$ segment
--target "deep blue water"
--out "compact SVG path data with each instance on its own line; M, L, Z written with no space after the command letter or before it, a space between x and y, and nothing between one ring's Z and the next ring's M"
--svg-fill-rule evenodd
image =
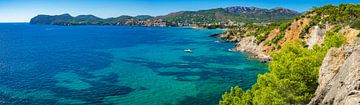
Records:
M254 60L247 60L247 55L234 52L228 52L227 49L233 47L233 43L216 43L215 41L220 39L207 37L212 34L222 32L222 30L197 30L186 28L134 27L108 26L62 26L40 25L32 25L25 23L4 23L0 25L0 104L105 104L134 105L162 105L166 104L195 105L206 105L217 104L223 92L229 90L229 87L238 85L245 89L249 89L255 82L258 74L266 72L267 65ZM190 48L193 49L193 53L186 53L182 50Z

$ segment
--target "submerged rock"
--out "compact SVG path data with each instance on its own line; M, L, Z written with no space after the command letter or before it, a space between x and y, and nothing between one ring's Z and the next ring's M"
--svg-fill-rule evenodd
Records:
M316 91L315 96L308 105L360 105L360 45L350 45L339 48L331 48L324 59L321 67L319 73L319 85Z
M213 34L209 36L212 37L219 38L221 34L222 33L218 34L220 33L216 34Z

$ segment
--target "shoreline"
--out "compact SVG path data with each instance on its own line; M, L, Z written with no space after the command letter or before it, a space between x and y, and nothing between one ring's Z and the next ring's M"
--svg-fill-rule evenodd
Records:
M198 30L205 29L212 29L221 30L225 31L230 29L228 28L209 28L198 26L154 26L138 25L119 25L103 24L40 24L28 22L8 22L8 24L15 23L20 23L34 25L48 25L63 26L119 26L134 27L165 27L163 28L168 27L175 27L173 28L180 27L184 27Z
M228 50L234 52L239 52L249 54L249 59L254 59L258 60L263 63L266 63L271 61L271 58L269 54L267 54L261 53L260 49L260 45L257 45L257 44L253 42L253 39L241 38L241 40L239 41L229 41L227 37L221 36L224 34L222 33L216 33L218 34L213 34L209 36L212 37L221 39L225 42L235 43L233 47Z
M271 57L269 55L254 53L256 52L241 50L235 50L235 48L231 48L230 50L229 48L229 51L236 52L245 53L249 55L248 58L249 59L253 59L258 60L263 63L266 63L271 62Z

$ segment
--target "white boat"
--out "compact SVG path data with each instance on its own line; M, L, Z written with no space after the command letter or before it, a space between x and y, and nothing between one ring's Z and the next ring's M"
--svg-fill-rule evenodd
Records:
M187 49L183 51L187 52L192 53L192 50L190 49Z

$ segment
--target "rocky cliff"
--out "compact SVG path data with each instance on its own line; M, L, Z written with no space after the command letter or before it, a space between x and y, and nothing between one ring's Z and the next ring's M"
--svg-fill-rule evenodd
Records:
M320 69L318 82L319 84L315 94L316 95L311 101L308 105L359 105L360 103L360 45L349 45L339 48L333 48L329 50L324 60Z
M284 105L301 105L305 104L312 105L360 105L360 21L358 17L360 17L360 4L342 4L337 6L329 5L313 9L287 23L258 25L253 24L251 25L246 24L240 27L236 27L218 36L226 40L237 43L232 50L251 53L257 55L258 58L271 56L273 58L269 65L270 72L260 76L252 89L242 93L240 95L236 94L229 98L227 93L224 94L220 103L240 104L249 105L267 104ZM298 83L300 85L292 85Z
M269 56L271 53L279 51L286 43L291 43L297 40L301 40L305 44L308 49L312 49L316 45L322 46L327 33L332 32L338 34L345 35L347 44L353 44L357 42L359 36L360 30L355 28L351 28L351 23L355 21L344 20L338 23L331 23L330 20L332 19L324 19L333 16L328 14L321 14L318 12L308 12L307 14L298 17L292 21L285 23L280 24L250 25L245 25L231 29L218 36L221 38L223 38L227 41L232 42L237 42L236 46L231 51L237 51L250 53L261 59L271 59Z
M254 55L255 57L261 60L269 61L271 59L269 55L273 52L280 50L287 42L292 42L299 39L304 40L307 45L309 45L309 48L316 44L321 44L323 40L325 31L327 31L332 28L327 29L323 28L318 28L320 27L315 25L313 26L309 26L309 32L305 32L304 38L300 37L302 32L306 26L308 26L310 22L310 18L303 18L295 20L290 22L279 25L266 25L262 26L256 25L244 25L239 28L233 29L223 33L223 34L219 35L220 38L224 38L226 41L233 42L237 42L236 46L231 50L234 51L246 52Z

